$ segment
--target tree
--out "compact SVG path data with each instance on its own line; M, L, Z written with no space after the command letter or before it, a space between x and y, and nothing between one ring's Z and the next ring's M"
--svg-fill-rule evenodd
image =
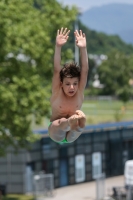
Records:
M104 86L101 92L101 94L108 95L115 95L119 97L123 102L127 102L130 98L132 94L133 90L133 89L129 83L129 81L132 77L133 73L133 65L131 64L132 56L125 55L124 53L119 52L115 50L116 51L112 51L108 56L108 59L102 63L100 67L98 68L98 72L100 81Z
M69 28L75 18L77 10L74 7L70 9L66 6L60 4L54 0L27 0L29 1L21 0L1 0L0 3L0 72L0 143L0 153L1 155L5 153L7 147L11 145L17 148L20 147L24 147L28 142L32 140L32 129L31 125L32 117L35 116L36 122L39 123L42 116L49 116L49 105L50 89L52 73L53 63L54 43L57 29L63 26ZM70 49L68 49L63 56L63 59L67 59L72 58L72 53Z
M97 31L91 30L89 29L85 26L79 21L79 28L85 32L86 34L87 40L88 38L87 46L89 53L94 54L109 54L112 50L117 49L117 50L126 54L132 54L133 50L133 45L129 44L127 44L123 41L122 40L119 36L115 35L108 35L104 33L100 32L95 32Z

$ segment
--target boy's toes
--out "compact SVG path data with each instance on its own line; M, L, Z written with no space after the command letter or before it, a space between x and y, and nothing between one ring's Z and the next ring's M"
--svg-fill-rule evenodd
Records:
M76 115L72 115L68 120L69 126L70 124L71 129L76 129L78 125L78 115L74 114Z

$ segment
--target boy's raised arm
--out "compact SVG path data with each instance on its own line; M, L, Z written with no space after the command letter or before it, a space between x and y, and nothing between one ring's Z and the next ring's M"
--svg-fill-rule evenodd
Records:
M66 29L60 28L62 29L57 31L56 42L55 46L54 61L54 69L52 83L52 93L54 94L56 93L57 95L57 92L60 87L60 78L61 62L61 47L66 43L69 36L68 36L70 31L65 28Z
M89 66L88 65L88 57L86 45L86 37L84 33L82 33L81 29L78 33L77 29L74 33L75 35L76 40L76 44L80 49L81 65L81 73L80 82L79 86L81 90L84 90L86 85L88 73Z
M55 46L54 60L54 72L59 72L61 69L61 63L60 65L61 61L61 47L56 45Z
M55 48L54 61L54 72L59 72L61 69L61 64L60 66L61 58L61 47L66 43L69 36L68 35L70 31L65 28L66 29L60 28L62 29L57 31L56 42Z

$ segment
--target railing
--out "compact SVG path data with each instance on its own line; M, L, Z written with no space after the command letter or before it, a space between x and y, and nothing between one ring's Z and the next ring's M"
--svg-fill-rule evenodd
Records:
M33 179L34 185L34 194L35 200L42 200L46 197L53 197L54 195L53 191L54 189L54 178L53 174L43 174L41 173L37 175L34 175Z

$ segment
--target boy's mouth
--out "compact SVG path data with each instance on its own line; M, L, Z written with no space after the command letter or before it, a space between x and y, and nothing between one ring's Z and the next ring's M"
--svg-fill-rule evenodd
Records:
M70 94L73 94L75 92L73 91L69 91Z

